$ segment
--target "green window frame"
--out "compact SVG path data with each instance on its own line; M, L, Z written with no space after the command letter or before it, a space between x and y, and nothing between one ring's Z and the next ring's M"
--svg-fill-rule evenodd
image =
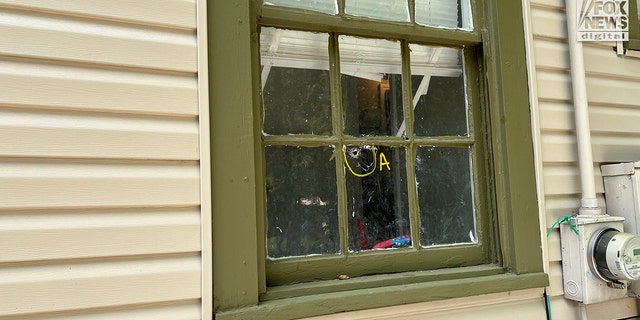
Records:
M637 0L630 0L629 3L629 41L625 42L625 49L634 50L640 50L640 20L638 10L638 5Z
M495 263L490 215L486 214L490 206L485 192L491 182L479 177L486 177L489 165L486 161L484 119L480 108L479 83L471 81L465 88L468 101L469 134L465 136L439 136L427 137L414 134L411 107L412 94L408 72L410 68L408 64L410 52L409 43L403 40L399 43L404 63L403 96L407 130L405 138L392 136L354 136L343 133L342 104L339 87L340 71L337 51L339 34L332 33L329 38L331 77L334 82L331 89L333 115L330 120L333 130L332 135L262 135L262 147L294 146L301 147L335 146L333 158L338 169L335 174L337 183L338 202L343 201L338 207L338 220L342 227L338 228L341 235L341 253L280 259L265 259L267 285L271 287L320 279L335 279L340 273L352 277L375 274L437 269ZM417 181L417 173L410 169L416 162L417 149L425 147L450 148L457 151L468 148L472 158L475 212L480 213L477 221L479 241L475 244L423 247L417 242L420 238L418 206L416 188L409 188L408 202L411 225L411 238L416 239L410 248L391 250L370 250L351 252L347 245L347 231L348 219L345 171L346 163L340 155L349 146L373 146L380 148L397 148L406 151L407 173L406 181ZM478 55L474 46L462 49L467 79L479 79ZM259 246L264 247L265 234L259 234ZM266 183L258 177L258 188ZM262 298L271 299L270 291ZM265 219L263 211L259 216L261 220ZM262 109L259 114L265 114Z
M536 192L529 106L521 3L515 0L472 1L474 31L417 27L411 23L381 22L374 19L333 16L314 12L263 5L261 0L238 0L209 2L208 20L212 158L212 196L214 275L214 308L217 319L275 319L311 316L343 311L547 286L549 277L543 272ZM371 272L343 261L343 267L350 268L345 274L360 275L347 281L323 280L294 284L312 277L335 278L335 270L328 269L338 261L328 258L282 260L273 265L267 261L264 234L264 166L261 122L259 26L267 26L387 39L400 39L405 42L463 47L476 53L479 61L468 59L467 63L477 64L477 68L470 68L466 76L481 79L472 107L484 103L486 107L475 109L474 121L488 122L487 132L477 129L475 139L479 142L486 136L486 147L492 170L477 169L488 177L484 181L494 190L483 194L482 203L488 213L482 231L490 239L475 259L451 264L438 262L470 252L468 247L439 248L428 258L407 258L403 250L391 250L378 255L362 255L358 264L380 266L375 273L394 272L389 274L363 276ZM405 267L385 269L385 262L404 259Z

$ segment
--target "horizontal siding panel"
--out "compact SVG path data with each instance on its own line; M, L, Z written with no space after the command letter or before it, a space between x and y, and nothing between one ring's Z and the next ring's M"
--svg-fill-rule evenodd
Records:
M545 210L547 217L546 224L547 224L546 228L550 228L555 221L560 218L564 216L576 213L581 204L579 196L569 195L548 195L545 199Z
M640 81L640 59L626 58L622 56L618 56L613 49L613 45L609 46L598 46L589 44L584 46L584 55L585 69L588 74L592 74L609 75L615 78L624 78L636 81ZM568 55L568 49L566 54Z
M531 9L532 23L532 31L534 38L549 38L563 41L567 38L566 25L566 20L564 11L545 9L537 7Z
M535 63L537 68L564 70L569 70L569 60L568 47L566 43L541 39L537 39L533 44L533 48L535 57Z
M589 106L590 128L593 135L602 134L617 134L624 136L632 137L636 135L640 135L640 126L637 125L640 123L640 109L608 107L603 107L595 105ZM565 103L543 102L539 104L541 128L545 134L552 132L565 132L572 135L571 130L575 130L575 122L573 110L573 106Z
M592 150L592 157L595 162L623 162L636 161L640 160L640 136L624 136L620 135L612 136L605 136L592 134L591 140ZM572 135L550 134L545 134L542 138L542 152L543 161L548 162L574 162L578 161L577 148L577 141L576 137Z
M116 23L100 23L88 20L74 19L63 20L51 15L37 15L30 11L24 12L2 9L0 24L0 55L49 59L98 64L187 72L195 73L197 69L196 37L194 32L180 32L167 30L147 29L141 26L132 27Z
M65 109L105 111L170 115L197 115L197 79L192 76L184 76L154 75L120 70L101 70L86 68L54 65L42 63L30 63L15 61L0 61L0 85L3 89L0 98L0 105L13 106L30 106Z
M10 267L0 268L0 302L0 314L9 315L63 311L74 309L92 308L193 299L200 298L200 260L198 256L161 258L119 261L102 261L48 265Z
M586 73L589 75L599 75L602 77L608 76L619 79L623 78L636 81L640 80L640 74L636 71L640 66L640 60L624 58L616 55L611 46L603 46L588 44L583 46ZM569 70L570 66L569 55L569 49L566 43L541 39L534 41L534 51L537 68L561 70Z
M182 28L195 29L196 25L196 6L195 1L191 0L187 1L183 0L111 0L107 1L99 0L76 0L54 1L30 0L0 0L0 4L17 8L42 11L51 11L74 15L80 15L88 17L122 21L128 21L149 24L178 27Z
M36 162L0 161L0 209L97 207L104 206L112 207L127 206L190 206L199 204L199 169L197 164L143 164L64 162Z
M638 101L637 109L608 107L590 106L590 124L591 130L597 133L617 133L628 136L640 135L640 126L637 125L640 123L640 101Z
M638 106L640 103L640 82L591 76L586 79L589 102L600 105Z
M113 310L95 309L76 311L71 313L55 314L39 314L20 317L20 320L111 320L115 319L138 320L195 320L206 319L202 315L201 305L200 300L192 300L188 301L181 301L177 303L159 304L139 306L136 308L119 306L118 308Z
M541 154L544 162L573 162L577 161L577 145L575 136L568 134L552 134L546 133L541 138Z
M540 126L544 134L551 132L563 132L566 134L575 134L570 131L575 129L575 120L573 110L573 106L567 103L547 102L543 101L538 104L539 108Z
M157 210L113 211L98 211L57 212L49 210L45 213L0 213L0 263L63 259L104 257L113 256L163 254L200 251L200 213L197 206L192 209Z
M593 153L593 159L597 162L628 162L640 160L640 136L604 136L592 135Z
M197 160L199 156L198 119L180 119L170 120L162 118L114 116L108 116L97 114L69 114L43 111L37 112L26 112L13 109L0 110L0 135L12 138L0 140L0 156L15 157L48 157L142 159L187 160Z
M544 191L545 195L577 195L581 193L580 184L579 169L577 167L561 166L547 166L543 168L543 175L545 183L544 186ZM594 168L595 173L596 189L596 193L603 193L604 190L599 168Z
M530 1L532 7L549 7L559 9L564 9L565 3L563 0L534 0Z
M542 70L537 70L537 86L539 99L543 101L568 101L572 99L572 95L571 78L569 72L558 72Z

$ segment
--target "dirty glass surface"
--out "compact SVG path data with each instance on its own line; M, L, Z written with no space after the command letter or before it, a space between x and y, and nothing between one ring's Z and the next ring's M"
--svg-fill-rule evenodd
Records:
M338 14L337 4L337 0L265 0L264 3L268 5L275 5L287 7L297 8L311 10L329 14Z
M344 133L353 136L394 136L403 122L401 67L401 55L399 42L377 39L365 39L348 36L339 36L343 111Z
M443 245L463 243L477 243L472 181L471 161L469 148L442 147L424 146L417 149L415 165L420 215L420 245L424 247L438 245Z
M416 146L407 142L411 136L434 138L437 142L449 136L469 137L467 101L461 49L409 44L412 87L414 132L407 134L403 103L401 42L339 35L338 40L341 91L330 89L329 34L287 30L266 27L261 30L260 40L263 113L263 137L265 162L266 228L267 255L271 259L326 254L335 254L416 246L413 241L424 247L477 242L470 147ZM332 107L342 112L342 133L334 137ZM417 198L409 199L409 187L413 188L414 181L407 181L407 167L415 169ZM410 226L410 207L418 209L419 225ZM341 93L342 106L332 106L332 94ZM407 164L408 148L415 148L415 158ZM419 228L420 239L411 239L411 228ZM342 158L344 169L336 172L336 158ZM338 203L338 190L344 190L345 199ZM345 221L347 225L340 228L337 221ZM343 138L352 139L343 145ZM371 143L377 139L382 146ZM349 252L340 252L345 246Z
M462 71L462 57L461 50L455 49L411 44L412 89L414 114L414 133L419 136L468 136L468 111L464 75Z
M338 231L337 199L335 169L335 162L332 158L334 149L330 147L267 146L265 151L266 155L266 171L267 253L270 258L275 258L310 255L315 254L334 254L340 252L340 237Z
M331 131L331 98L329 81L328 34L295 31L272 28L263 28L261 35L261 54L263 93L264 121L263 131L267 134L277 135L290 134L310 134L329 135Z
M469 30L473 29L472 17L469 0L415 0L415 8L416 22L422 25L436 27L453 28Z
M345 167L349 221L349 251L357 251L406 247L411 246L409 212L407 190L405 148L395 147L369 146L346 146L344 150Z
M352 15L360 16L378 19L394 21L401 21L406 22L410 20L407 0L345 0L345 13Z

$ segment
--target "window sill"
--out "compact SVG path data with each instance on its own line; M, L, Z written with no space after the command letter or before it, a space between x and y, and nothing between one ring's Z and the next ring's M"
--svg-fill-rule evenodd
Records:
M548 285L548 275L543 273L520 274L503 273L501 268L494 266L477 266L479 267L458 268L450 270L440 270L424 272L417 272L356 278L342 281L335 280L285 286L272 289L264 295L263 300L260 304L216 313L217 320L245 319L291 319L396 305L472 296L524 289L544 287Z

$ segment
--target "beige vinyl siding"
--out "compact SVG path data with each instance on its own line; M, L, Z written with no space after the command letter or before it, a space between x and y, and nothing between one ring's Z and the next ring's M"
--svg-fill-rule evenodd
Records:
M203 313L203 292L208 277L203 275L203 257L203 221L209 221L201 193L208 188L201 172L207 172L208 160L201 157L203 143L207 141L206 113L201 119L199 104L207 96L201 92L198 61L197 0L76 1L0 0L0 200L0 319L198 319L211 317Z
M532 71L535 79L537 96L535 103L539 126L539 157L541 162L542 200L544 204L541 220L546 222L545 229L550 227L556 219L576 211L580 206L581 195L573 110L571 82L564 2L560 0L527 0L533 35L532 49L535 67ZM584 43L584 54L589 105L596 187L599 203L606 211L599 165L604 162L635 161L640 159L640 128L637 124L640 116L640 59L616 56L612 43ZM562 268L559 233L557 227L547 239L546 253L550 283L551 308L554 319L579 319L580 315L577 303L563 298ZM616 301L588 306L587 311L590 319L617 319L637 315L636 299L624 299Z

